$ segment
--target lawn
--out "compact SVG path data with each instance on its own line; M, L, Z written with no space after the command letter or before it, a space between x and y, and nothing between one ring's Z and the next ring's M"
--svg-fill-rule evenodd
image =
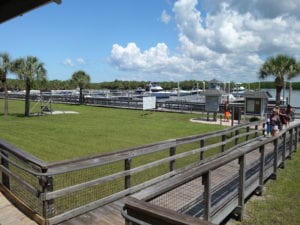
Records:
M60 160L73 158L118 150L173 138L177 138L201 133L205 133L221 129L223 128L218 125L205 125L188 121L197 115L193 114L183 114L175 113L149 112L145 114L143 111L135 110L116 109L99 107L58 104L52 104L52 110L75 111L80 114L51 115L41 116L23 117L24 107L24 102L15 100L9 101L9 117L3 117L3 100L0 100L0 108L1 112L0 121L0 139L8 142L23 150L28 152L43 160L50 162ZM39 110L39 105L32 101L31 108L35 111Z

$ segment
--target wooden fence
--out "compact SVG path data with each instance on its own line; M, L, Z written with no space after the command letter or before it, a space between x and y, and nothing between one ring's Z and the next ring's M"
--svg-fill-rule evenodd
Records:
M256 122L244 124L207 134L191 136L183 138L173 139L111 153L51 163L44 162L7 143L0 141L0 155L1 159L0 172L1 190L30 216L40 224L56 224L136 192L156 183L171 177L178 173L193 167L198 163L219 153L223 154L233 148L261 137L265 134L264 124Z
M126 219L126 224L130 225L143 224L158 224L180 224L184 225L193 224L208 224L207 222L219 223L227 217L232 211L241 220L243 215L245 200L254 191L261 196L264 183L269 177L276 179L278 167L284 167L285 160L292 157L292 152L298 148L300 123L297 123L283 131L278 135L270 138L266 138L238 148L233 149L225 154L220 155L207 161L202 161L187 171L178 174L166 181L145 190L128 199L124 207L123 215ZM172 191L187 188L194 180L201 178L200 186L203 185L202 191L199 186L193 187L198 193L197 202L188 203L201 212L193 215L205 219L194 222L194 219L190 223L185 214L191 215L191 208L183 210L174 211L165 206L169 204L173 208L174 202L170 197ZM223 182L213 187L212 182L212 173L220 168L224 169L226 165L230 164L234 161L238 161L237 174L234 174L234 179L227 179ZM231 191L226 190L226 196L215 201L213 199L218 191L229 187L230 184L236 187L229 190ZM257 151L258 159L246 165L246 158L255 151ZM184 194L177 191L177 196ZM203 206L203 212L198 208ZM170 221L171 217L175 221ZM161 208L160 204L165 205ZM256 166L257 170L253 172ZM158 201L159 198L164 199Z

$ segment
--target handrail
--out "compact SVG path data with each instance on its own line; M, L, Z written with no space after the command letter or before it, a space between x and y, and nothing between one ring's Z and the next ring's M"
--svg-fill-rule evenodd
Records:
M186 171L179 173L168 179L168 181L150 187L138 193L133 195L125 205L123 211L131 209L131 214L134 219L139 218L140 221L150 221L160 215L160 206L156 204L147 205L147 203L158 197L163 195L197 178L202 177L202 185L204 185L204 189L201 201L203 201L203 216L205 220L212 221L211 219L218 210L219 205L213 206L212 203L212 191L217 189L216 187L212 187L211 180L211 172L233 161L238 160L238 176L235 178L239 180L235 198L237 199L235 212L239 219L243 218L244 201L246 197L245 190L246 185L249 185L249 179L246 183L246 154L259 149L260 155L259 164L258 181L257 191L262 191L262 187L266 178L264 174L266 165L265 146L271 143L274 145L272 152L274 156L271 167L273 177L277 175L278 157L281 157L281 163L283 163L286 157L291 157L292 151L296 151L299 140L299 131L300 125L298 123L288 127L275 136L268 138L264 138L259 141L252 144L234 148L232 151L228 151L226 154L222 154L207 161L201 161L191 167ZM286 156L286 134L289 133L289 139L288 156ZM139 213L140 211L139 207L152 206L144 212L142 212L142 217ZM279 140L281 140L283 147L281 155L279 156ZM232 200L233 195L231 194L231 198L226 198L222 204L228 204L228 201ZM126 222L130 222L131 218L125 216ZM221 221L216 217L214 221ZM224 209L229 213L228 209ZM173 211L175 214L176 210Z

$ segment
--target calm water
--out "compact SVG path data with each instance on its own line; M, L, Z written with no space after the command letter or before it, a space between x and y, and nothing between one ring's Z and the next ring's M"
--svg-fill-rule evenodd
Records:
M300 107L300 90L293 90L291 96L290 104L293 106L298 107ZM276 94L276 90L274 89L266 89L275 99ZM289 97L289 90L286 90L285 93L285 98L288 97ZM283 92L282 90L281 96L283 96Z

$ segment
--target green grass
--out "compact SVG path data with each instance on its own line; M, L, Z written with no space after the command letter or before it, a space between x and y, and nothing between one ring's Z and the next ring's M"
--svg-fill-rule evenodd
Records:
M24 105L24 101L9 101L9 116L5 117L1 113L0 120L0 139L4 140L16 146L21 149L30 153L41 159L49 162L54 161L73 158L118 150L173 138L183 137L223 129L218 125L205 125L197 123L192 123L188 120L196 116L192 114L164 113L158 112L144 114L142 111L136 110L113 109L100 107L54 104L52 106L54 110L75 111L79 113L78 115L68 114L62 115L23 117ZM3 100L0 100L0 110L3 111ZM31 109L37 103L31 102ZM39 109L39 105L36 105L35 111Z
M264 192L262 197L256 197L251 199L246 205L245 217L243 222L234 222L235 225L296 225L300 225L300 152L300 148L298 148L298 152L294 153L292 160L287 160L286 163L285 169L279 170L278 177L276 181L270 180L266 183Z

